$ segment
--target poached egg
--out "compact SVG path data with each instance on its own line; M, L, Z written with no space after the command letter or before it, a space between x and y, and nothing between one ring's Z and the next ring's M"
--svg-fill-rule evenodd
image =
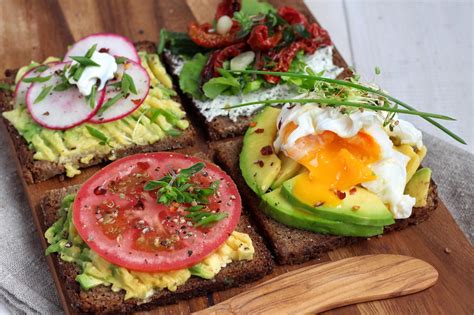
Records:
M378 112L356 110L343 114L340 109L332 107L324 107L317 104L287 105L283 107L278 122L278 133L274 145L275 150L284 154L304 166L308 172L296 181L293 193L305 202L316 206L321 205L338 206L345 195L342 191L349 191L359 185L376 194L389 208L395 219L410 217L416 199L404 193L407 177L406 167L411 158L395 150L391 137L403 144L408 144L419 148L423 146L421 132L408 122L398 119L398 124L391 129L383 126L384 117Z

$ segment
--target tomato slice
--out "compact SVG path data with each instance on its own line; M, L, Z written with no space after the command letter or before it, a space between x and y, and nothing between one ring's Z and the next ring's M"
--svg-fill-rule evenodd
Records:
M229 176L216 165L190 156L174 153L160 152L133 155L114 162L102 169L83 184L76 197L73 206L73 222L79 234L89 247L110 263L133 270L149 272L176 270L189 267L201 261L226 240L235 228L239 220L241 212L241 200L236 185ZM227 217L207 227L197 226L187 216L187 205L174 202L168 206L157 203L157 191L144 191L144 185L151 180L157 180L170 173L189 167L201 161L206 165L202 171L192 176L190 180L201 187L209 187L213 181L219 180L219 186L216 193L208 198L207 211L226 212Z

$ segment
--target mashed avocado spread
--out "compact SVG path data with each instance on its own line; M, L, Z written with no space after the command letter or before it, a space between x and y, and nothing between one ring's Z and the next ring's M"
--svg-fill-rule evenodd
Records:
M206 279L212 279L224 267L233 261L246 260L252 260L254 253L252 241L248 234L234 231L224 243L200 263L187 269L165 272L151 273L132 271L109 263L88 247L82 240L72 222L72 204L76 195L68 195L63 200L60 211L60 217L44 234L50 246L46 249L46 254L57 253L63 261L74 263L80 267L81 273L75 277L84 291L99 285L110 286L114 292L125 290L125 300L133 298L145 300L151 297L155 291L166 289L174 292L179 286L184 284L192 275Z
M161 63L157 54L151 54L140 52L142 66L146 69L151 79L151 86L149 94L144 102L136 111L124 118L111 122L100 124L84 124L64 131L47 129L34 122L24 104L21 104L10 111L4 112L3 116L14 126L27 142L34 152L34 159L59 163L65 166L68 177L72 177L80 173L79 164L88 164L95 156L105 156L111 160L115 160L115 150L138 145L147 145L152 144L168 136L177 136L190 125L185 116L185 112L181 109L180 104L170 98L177 94L172 88L172 82L165 69ZM31 64L19 70L23 73L31 68Z

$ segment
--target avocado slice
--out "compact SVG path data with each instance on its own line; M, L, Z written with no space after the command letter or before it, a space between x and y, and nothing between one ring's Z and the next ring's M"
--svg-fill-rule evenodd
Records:
M296 228L323 234L331 234L345 236L369 237L383 233L383 226L355 225L326 219L311 212L307 211L295 206L286 199L280 188L279 188L261 196L262 199L261 208L266 214L282 224Z
M246 132L243 141L243 145L240 157L240 168L243 176L248 186L258 195L265 193L275 180L279 173L281 168L281 162L278 156L273 152L273 142L276 137L277 129L277 120L281 110L273 107L266 107L257 115Z
M415 207L422 207L426 206L430 183L432 171L428 168L422 168L415 172L413 176L407 184L405 188L405 193L415 198L416 200Z
M383 226L393 224L394 220L392 214L382 201L374 194L361 187L357 187L355 192L345 192L346 196L338 206L332 207L323 205L315 208L313 205L309 205L300 200L293 193L293 189L295 182L301 174L283 183L282 188L283 193L293 205L300 207L324 218L331 220L339 221L352 224L376 226Z
M77 275L75 279L80 285L81 289L82 289L86 291L90 289L99 285L104 284L104 281L103 281L92 276L90 276L84 273Z
M281 169L275 180L271 186L272 189L275 189L279 187L287 180L297 175L302 168L301 164L300 164L282 153L278 155L281 161Z
M216 273L212 271L212 269L202 263L199 263L189 268L189 270L191 273L191 275L199 277L206 279L213 279Z

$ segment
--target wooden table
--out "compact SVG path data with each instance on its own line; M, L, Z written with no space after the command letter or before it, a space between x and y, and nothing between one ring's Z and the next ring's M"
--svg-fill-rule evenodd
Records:
M68 45L85 35L98 32L114 32L125 35L135 41L147 39L156 41L161 27L179 31L185 30L187 23L194 18L203 19L208 12L213 12L211 5L212 0L201 1L199 6L189 5L184 1L153 1L149 0L133 1L73 1L36 0L32 1L0 0L0 34L1 38L0 55L3 68L13 68L21 66L33 59L41 62L46 56L64 54ZM430 220L419 226L337 250L324 255L318 260L308 262L306 265L358 255L384 253L402 254L420 258L426 260L438 269L440 276L438 283L432 289L410 296L346 307L327 313L397 313L450 313L455 314L474 313L474 305L471 298L473 288L472 276L474 268L474 250L442 203ZM80 182L94 171L89 169L83 176L63 182L56 180L33 186L25 186L32 206L46 188L59 187ZM186 313L206 307L209 300L206 296L159 309L157 313L163 314ZM217 303L245 289L245 287L212 294L212 300ZM278 266L270 277L301 266ZM286 0L277 3L303 7L302 2Z

